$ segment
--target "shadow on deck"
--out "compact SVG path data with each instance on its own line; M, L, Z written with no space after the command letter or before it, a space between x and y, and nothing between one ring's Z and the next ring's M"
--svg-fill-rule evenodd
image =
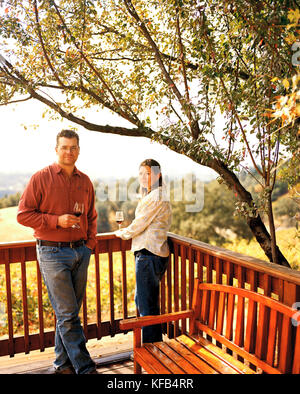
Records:
M133 374L133 363L130 359L132 352L132 333L125 334L119 334L112 338L103 338L100 340L88 340L87 347L97 367L97 371L102 374ZM6 356L0 357L0 374L51 374L53 369L52 364L55 358L54 348L48 348L43 352L38 351L33 351L28 354L18 354L13 357Z

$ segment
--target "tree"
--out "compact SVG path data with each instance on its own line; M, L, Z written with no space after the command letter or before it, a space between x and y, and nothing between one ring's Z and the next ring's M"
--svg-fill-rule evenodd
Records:
M218 173L221 179L237 196L239 210L269 259L278 264L289 265L277 246L271 200L276 177L278 161L295 152L296 124L286 124L268 115L274 106L275 97L284 93L286 76L293 76L295 72L289 35L296 32L297 24L287 29L289 8L297 8L297 2L290 0L266 0L259 2L252 0L97 0L42 0L9 0L2 2L0 58L0 102L5 105L22 100L36 99L44 103L51 111L89 130L122 135L146 137L160 142L200 164L210 167ZM270 235L251 196L238 177L238 172L249 161L260 175L257 181L262 187L262 201L269 218ZM81 115L80 108L105 107L129 122L133 127L116 127L90 122ZM221 112L226 120L224 129L220 131L215 121L216 114ZM15 48L11 53L12 42Z

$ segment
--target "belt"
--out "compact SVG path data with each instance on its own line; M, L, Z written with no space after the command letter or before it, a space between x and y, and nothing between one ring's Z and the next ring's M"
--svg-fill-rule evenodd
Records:
M139 250L134 252L135 257L138 253L145 255L157 256L155 254L144 248L144 249Z
M60 247L58 248L62 247L77 248L85 244L85 240L81 240L69 242L59 242L40 240L38 239L37 241L37 245L40 246L45 246Z

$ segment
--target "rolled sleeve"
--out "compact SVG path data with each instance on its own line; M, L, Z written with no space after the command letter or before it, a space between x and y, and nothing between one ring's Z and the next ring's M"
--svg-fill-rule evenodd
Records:
M121 229L116 231L115 234L122 239L127 240L135 237L144 231L150 224L154 219L160 210L162 206L162 201L153 199L148 199L146 202L142 203L138 212L135 218L131 224L127 228Z

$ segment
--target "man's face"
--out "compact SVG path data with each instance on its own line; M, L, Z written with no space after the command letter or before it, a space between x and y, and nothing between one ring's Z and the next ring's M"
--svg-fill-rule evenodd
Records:
M58 159L58 164L60 164L63 166L74 166L77 159L78 158L80 149L78 145L77 140L76 138L72 138L60 137L56 149L56 151Z

